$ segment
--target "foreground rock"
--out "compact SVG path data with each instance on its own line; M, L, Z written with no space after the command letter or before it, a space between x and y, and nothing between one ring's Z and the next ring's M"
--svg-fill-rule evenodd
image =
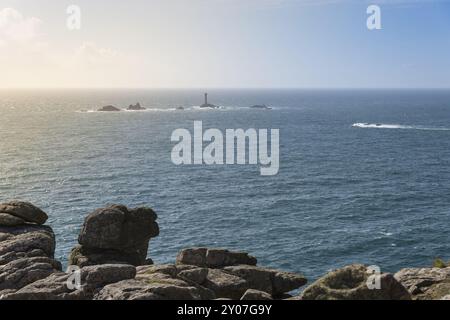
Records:
M307 279L303 276L298 274L259 267L242 265L240 266L234 266L226 267L222 270L226 272L242 278L247 282L249 288L265 292L275 297L280 297L287 293L302 287L307 283Z
M235 252L224 249L206 248L192 248L183 250L177 255L176 264L160 265L148 265L147 255L149 239L159 235L156 212L149 208L130 209L119 204L96 210L87 216L79 236L79 245L72 250L69 261L73 270L75 274L61 272L61 264L54 259L55 237L51 227L39 225L47 221L47 216L43 211L29 203L16 201L1 205L0 221L5 225L0 227L0 299L11 300L75 300L96 299L139 300L143 299L154 300L268 299L277 298L292 290L298 289L306 283L306 279L300 275L258 267L256 258L244 252Z
M129 209L121 205L115 205L110 207L99 209L88 215L86 219L79 237L79 245L73 249L69 258L69 264L74 265L83 266L109 263L130 264L136 266L146 264L146 259L148 248L148 243L150 239L159 235L159 227L156 222L157 216L155 212L149 208L143 208Z
M3 296L3 300L91 300L98 291L106 285L128 279L134 278L136 274L136 267L129 265L101 265L97 266L89 266L81 269L80 274L80 288L74 287L75 283L71 279L72 274L60 272L54 273L46 278L35 282L21 289L14 293L7 294Z
M61 265L58 261L54 260L55 237L51 227L28 224L23 226L13 227L0 227L0 297L6 293L12 293L34 282L47 277L51 274L61 270Z
M279 271L267 268L257 267L257 259L245 252L233 252L225 249L205 248L189 248L181 251L177 257L177 268L184 266L189 269L179 273L180 277L188 278L198 284L213 291L217 298L241 299L247 290L252 289L267 293L271 297L278 298L291 291L298 289L307 283L306 278L301 275L292 273Z
M0 226L17 226L26 223L33 223L41 225L47 221L48 217L46 213L37 207L32 204L28 202L16 201L5 203L0 204Z
M62 272L60 263L54 259L55 235L50 227L41 225L47 220L47 214L30 203L15 201L0 205L0 300L87 300L212 300L263 300L280 299L299 300L394 300L427 299L448 300L450 295L450 268L421 268L403 269L394 276L390 274L373 275L365 265L352 265L331 272L308 287L300 296L291 297L292 292L307 284L306 278L299 274L257 266L257 259L247 253L213 248L189 248L181 251L176 258L176 264L148 265L150 260L146 259L149 240L160 233L155 212L149 208L130 209L120 205L99 209L87 216L79 237L79 245L72 250L69 263L82 269L73 269L79 273L80 282L74 282L76 276ZM379 281L379 288L370 288Z
M216 297L213 292L186 279L181 279L176 275L184 269L179 269L174 265L162 265L156 266L139 267L136 278L132 280L123 281L113 284L105 286L94 298L98 300L208 300Z
M411 296L404 286L397 281L392 274L380 274L380 289L370 289L368 285L369 277L372 275L364 265L351 265L335 271L331 272L314 283L304 291L300 298L302 300L410 300Z
M414 299L421 300L437 300L446 298L450 293L450 267L445 268L411 268L403 269L396 273L395 277L402 285L408 289Z
M109 106L105 106L97 110L100 112L118 112L122 110L118 108L111 105L107 105Z
M5 213L0 213L0 226L13 227L22 225L26 224L26 221L18 217Z
M253 265L253 266L257 264L257 259L247 253L243 252L232 252L228 250L224 249L193 248L189 248L181 251L178 255L176 260L178 264L193 265L203 267L217 268L236 265Z
M306 280L303 276L291 273L278 271L254 266L256 259L246 253L240 252L234 252L222 249L192 248L183 250L178 256L176 264L141 266L137 268L137 275L135 279L119 282L106 286L96 295L94 299L141 300L165 300L169 299L194 300L229 299L237 300L242 299L254 300L258 297L265 300L272 299L287 292L297 289L305 284ZM244 265L239 263L250 263L253 265Z

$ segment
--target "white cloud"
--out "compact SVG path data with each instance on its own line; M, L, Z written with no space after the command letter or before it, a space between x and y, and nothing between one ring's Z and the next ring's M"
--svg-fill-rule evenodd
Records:
M41 24L41 20L35 17L25 17L18 11L12 8L5 8L0 11L0 43L6 44L10 42L18 43L22 44L37 40L39 36L39 29Z
M90 64L94 65L114 63L119 59L125 58L120 53L111 49L99 47L96 43L92 42L84 42L80 47L76 49L75 54L75 59L82 63Z
M0 79L0 87L79 86L96 86L121 85L125 79L124 74L130 74L130 70L137 70L135 62L136 58L102 46L94 42L75 43L70 47L61 47L48 35L43 33L41 28L43 23L39 18L25 16L20 12L12 8L0 9L0 68L2 75Z

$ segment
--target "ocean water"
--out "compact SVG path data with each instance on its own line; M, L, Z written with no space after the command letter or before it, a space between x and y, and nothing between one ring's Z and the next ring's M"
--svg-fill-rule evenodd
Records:
M151 240L149 254L157 263L172 262L180 249L192 246L206 246L245 250L258 257L260 264L303 273L312 280L332 269L356 262L379 265L385 272L411 266L429 266L437 256L450 260L450 90L210 90L210 101L225 107L219 110L198 110L203 98L202 90L72 90L10 91L2 90L0 96L0 201L19 199L31 201L49 213L49 222L57 236L56 257L64 262L75 243L84 217L95 209L115 202L131 206L149 205L158 212L161 235ZM171 132L179 127L193 130L194 120L202 120L205 128L280 128L280 173L272 177L259 176L259 166L175 166L171 161ZM100 113L91 111L108 103L123 107L138 101L151 110L140 112ZM274 110L250 110L247 106L264 103ZM180 106L187 107L185 111L175 109Z

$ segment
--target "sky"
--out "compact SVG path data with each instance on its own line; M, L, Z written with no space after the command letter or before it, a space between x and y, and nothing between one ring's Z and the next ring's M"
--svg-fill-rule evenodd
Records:
M297 88L450 88L450 0L193 0L57 0L0 0L0 88ZM375 4L381 8L381 30L368 30L366 22L368 17L367 6ZM67 26L67 7L77 5L81 10L80 30L70 30Z

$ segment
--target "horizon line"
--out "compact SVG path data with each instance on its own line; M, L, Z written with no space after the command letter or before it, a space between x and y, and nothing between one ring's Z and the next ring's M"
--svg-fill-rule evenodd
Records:
M294 87L252 87L230 87L226 86L220 87L219 86L203 87L133 87L119 86L121 87L0 87L1 91L8 90L450 90L450 87Z

